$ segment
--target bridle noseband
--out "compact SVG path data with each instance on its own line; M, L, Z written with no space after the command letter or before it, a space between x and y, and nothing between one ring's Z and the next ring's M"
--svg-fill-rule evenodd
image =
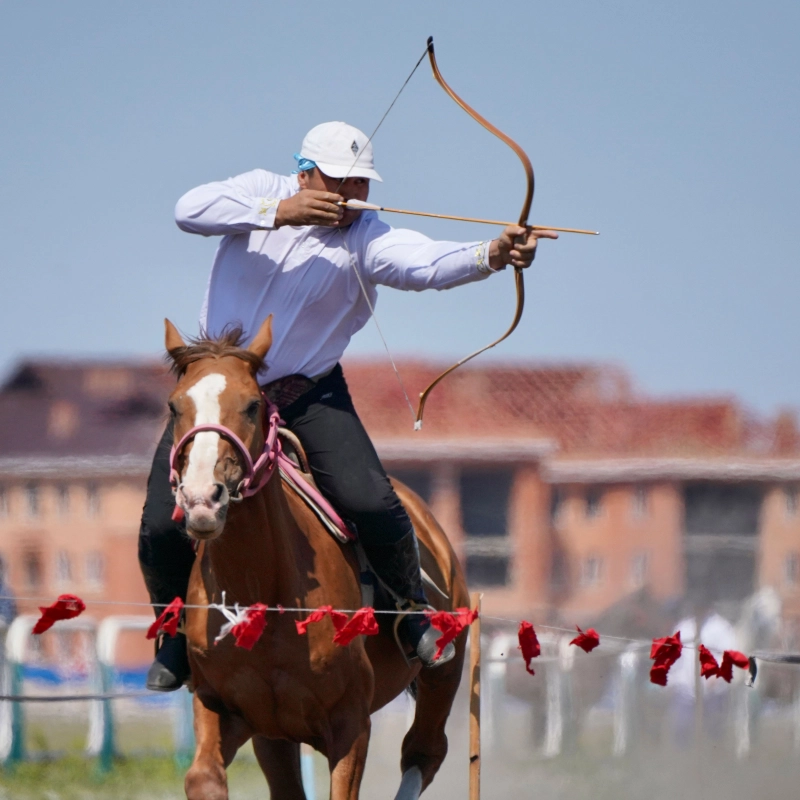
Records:
M278 408L262 393L264 404L264 427L267 432L263 449L255 463L248 449L241 439L231 430L225 426L211 423L194 426L172 447L170 457L170 482L174 495L179 490L180 478L177 468L177 461L185 445L201 432L215 432L232 444L243 462L245 475L234 492L230 494L230 500L236 502L253 495L262 489L271 478L277 464L280 451L278 432L280 417Z

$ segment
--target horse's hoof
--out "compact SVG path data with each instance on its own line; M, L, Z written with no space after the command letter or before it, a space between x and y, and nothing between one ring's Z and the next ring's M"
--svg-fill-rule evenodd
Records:
M167 637L159 649L155 659L148 672L146 682L146 688L151 691L168 692L180 689L190 675L190 669L186 649L185 635L179 634L174 637Z

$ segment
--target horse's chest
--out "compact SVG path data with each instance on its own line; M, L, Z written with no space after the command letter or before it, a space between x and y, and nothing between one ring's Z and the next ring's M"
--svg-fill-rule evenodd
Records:
M362 659L346 657L341 648L317 655L311 660L296 653L281 655L276 647L270 647L266 641L265 646L249 651L228 647L193 653L204 685L202 690L220 701L229 709L245 719L255 733L270 737L304 740L320 735L332 712L346 695L356 698L370 682L364 680ZM362 698L368 704L369 698Z

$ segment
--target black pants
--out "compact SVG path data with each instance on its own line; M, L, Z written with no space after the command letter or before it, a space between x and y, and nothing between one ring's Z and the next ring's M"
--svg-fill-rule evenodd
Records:
M288 428L298 436L306 451L312 472L320 490L342 516L354 524L365 547L395 543L414 528L393 488L353 405L341 368L338 364L329 375L320 380L314 388L280 412ZM169 457L173 439L171 422L167 427L157 448L148 484L139 537L139 560L151 600L155 605L168 603L177 596L185 598L194 557L194 551L183 522L177 523L171 519L175 501L169 483Z

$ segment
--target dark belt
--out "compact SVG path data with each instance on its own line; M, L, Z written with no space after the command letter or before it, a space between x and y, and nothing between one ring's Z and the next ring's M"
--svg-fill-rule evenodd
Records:
M273 381L261 387L268 399L280 409L286 408L316 386L316 381L299 374L293 374Z

